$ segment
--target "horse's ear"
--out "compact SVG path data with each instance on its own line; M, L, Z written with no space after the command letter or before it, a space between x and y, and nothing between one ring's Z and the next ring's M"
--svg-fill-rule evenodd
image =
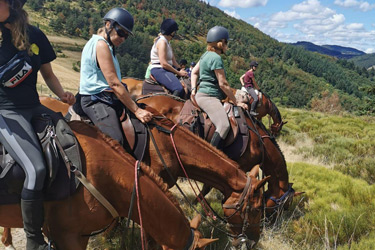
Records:
M190 222L190 227L195 230L198 228L201 222L201 215L199 214L195 216Z
M259 173L260 165L258 164L254 166L251 170L249 174L251 176L256 177L254 178L258 177Z
M203 239L199 239L197 244L196 247L196 248L201 249L203 249L208 245L214 242L219 240L218 238L214 239L201 238Z

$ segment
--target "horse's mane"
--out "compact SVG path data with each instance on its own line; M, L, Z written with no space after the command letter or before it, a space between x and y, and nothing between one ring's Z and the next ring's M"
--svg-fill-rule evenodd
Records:
M186 128L180 125L177 125L176 128L184 131L184 134L187 134L197 142L204 145L204 147L214 152L221 157L227 158L227 159L232 165L236 165L237 163L229 158L225 153L213 146L208 142L196 135L192 132ZM170 130L174 125L175 127L175 123L173 121L159 113L159 112L149 106L146 106L146 109L151 112L152 112L154 116L158 117L153 119L153 123L154 123L160 126L167 126Z
M274 136L272 136L266 128L264 124L260 121L256 119L252 119L260 128L261 126L261 129L265 131L269 137L271 141L276 147L280 153L284 161L285 161L285 157L281 149Z
M270 109L270 111L274 113L279 120L282 121L281 113L280 112L276 105L275 106L274 102L272 102L268 95L267 95L263 93L262 93L267 99L270 104L271 111Z
M143 163L140 164L143 173L153 181L163 192L182 214L184 214L178 202L173 195L169 190L167 184L163 182L162 178L157 175L150 167ZM81 125L84 126L88 126L93 129L97 135L98 138L102 140L113 149L114 149L114 153L115 153L119 154L121 158L129 162L130 162L129 158L129 154L127 154L123 147L114 139L103 133L96 127L85 123L80 121L72 121L71 123L83 124ZM130 164L134 164L133 162ZM87 131L86 128L85 131Z
M185 102L185 100L177 96L162 92L158 93L153 93L144 95L137 98L136 101L142 100L145 99L156 96L165 96L180 102Z

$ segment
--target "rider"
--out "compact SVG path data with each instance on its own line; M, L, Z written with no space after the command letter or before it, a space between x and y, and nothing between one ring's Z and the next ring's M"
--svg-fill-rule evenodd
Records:
M220 55L225 54L228 48L229 33L226 28L219 26L215 26L208 31L207 36L207 51L202 56L194 68L193 68L191 80L192 86L192 91L191 96L196 99L196 101L199 106L210 118L216 129L211 141L211 144L219 149L223 149L223 142L227 135L230 129L230 126L228 118L221 101L227 97L231 100L235 106L237 103L235 97L226 79L226 75L223 61ZM242 103L237 105L247 109L247 105ZM197 82L199 76L200 84L197 92Z
M180 70L185 70L186 71L187 60L185 59L181 59L179 62L179 66Z
M254 72L256 71L258 64L256 61L251 61L250 64L250 69L244 74L240 77L241 84L242 84L248 93L253 99L253 101L251 105L250 114L254 116L258 115L258 114L255 110L257 106L258 100L258 96L255 90L255 89L259 91L260 89L255 80L254 76Z
M184 89L181 83L175 75L183 77L188 75L185 70L179 70L179 65L176 60L170 42L175 35L178 29L178 24L172 19L168 18L163 21L160 28L161 32L158 37L154 39L154 44L151 50L151 60L152 66L151 73L156 80L165 87L174 95L182 97L185 95Z
M36 27L30 25L28 21L28 13L22 8L27 0L0 0L0 129L0 142L24 171L26 176L21 195L21 207L24 229L27 238L26 249L31 250L37 249L39 250L48 248L41 231L44 221L43 194L43 187L46 175L46 166L40 144L31 124L31 118L43 114L53 115L54 112L40 104L36 86L39 71L48 86L62 101L70 105L74 103L75 99L72 93L64 91L58 79L52 70L51 63L56 57L53 48L44 33Z
M193 61L192 61L189 68L186 69L187 72L189 77L191 77L191 73L193 68L195 67L196 63Z
M80 85L81 104L82 109L95 125L103 132L118 141L123 146L127 145L121 127L119 117L123 113L124 106L132 112L143 123L150 121L152 118L152 114L144 109L138 107L121 81L121 75L120 66L115 54L115 46L122 44L129 35L133 35L132 32L134 20L131 14L126 10L122 8L112 8L104 17L104 26L98 30L97 36L94 34L84 47L81 58Z

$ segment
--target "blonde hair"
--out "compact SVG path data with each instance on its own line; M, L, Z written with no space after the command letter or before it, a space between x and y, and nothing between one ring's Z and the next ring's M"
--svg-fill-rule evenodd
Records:
M159 39L162 34L163 33L159 33L157 37L154 38L154 43Z
M16 48L17 50L22 51L27 50L30 56L31 54L32 56L28 35L28 27L29 23L28 16L27 12L21 8L20 8L9 10L14 12L13 15L15 15L15 20L10 23L12 27L11 30L12 39L12 43ZM3 39L3 33L0 29L0 41L4 40Z
M211 42L207 43L207 51L209 51L216 52L214 51L219 50L223 51L224 46L224 42L222 41L219 41L215 42Z

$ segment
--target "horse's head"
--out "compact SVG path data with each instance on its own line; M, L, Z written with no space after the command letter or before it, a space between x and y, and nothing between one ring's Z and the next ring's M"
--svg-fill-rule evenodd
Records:
M242 193L237 193L233 192L231 196L226 200L223 206L224 210L224 214L227 219L231 232L236 236L232 244L236 247L240 247L245 243L248 249L254 247L260 238L260 222L262 215L262 208L263 193L262 188L269 178L268 176L262 180L258 180L257 177L259 173L259 165L256 165L251 171L248 176L248 180Z
M277 136L278 136L284 124L288 123L281 120L280 122L276 122L271 125L271 132L272 136L276 137Z

